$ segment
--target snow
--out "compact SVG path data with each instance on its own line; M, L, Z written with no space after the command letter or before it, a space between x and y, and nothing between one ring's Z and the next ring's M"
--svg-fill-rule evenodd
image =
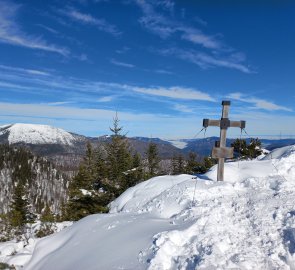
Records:
M10 125L0 126L0 136L8 133L8 140L10 144L18 143L23 142L23 143L40 144L55 144L72 145L76 139L73 135L61 129L46 125L24 124L18 123Z
M89 191L84 189L80 189L80 190L83 195L87 195L91 196L93 194Z
M22 266L26 264L31 259L36 243L41 240L32 236L26 241L14 241L16 240L0 243L0 261L16 267L16 269L22 269ZM58 232L62 230L67 227L72 225L72 222L60 222L55 224L55 231ZM36 232L40 227L41 224L40 221L31 225L32 232Z
M216 165L208 173L194 177L187 175L155 177L129 189L110 204L110 213L93 215L87 217L58 233L40 240L36 244L30 261L25 264L24 270L48 270L55 269L59 270L82 269L147 269L151 270L174 269L284 269L295 269L295 146L289 146L274 151L261 160L230 162L225 164L225 182L216 182Z
M170 143L177 148L182 149L183 149L187 146L187 142L186 142L182 140L168 140L166 141Z

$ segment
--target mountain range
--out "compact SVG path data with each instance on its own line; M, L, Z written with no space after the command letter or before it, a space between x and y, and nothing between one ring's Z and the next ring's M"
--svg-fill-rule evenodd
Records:
M28 124L17 123L8 125L0 126L0 144L6 144L24 146L28 148L34 153L40 156L45 157L54 162L56 166L61 168L65 171L71 172L77 169L81 160L85 153L87 142L91 142L95 146L106 143L111 137L107 135L94 138L68 132L62 129L46 125ZM130 137L128 140L131 148L138 152L144 157L147 147L150 142L157 144L160 157L163 159L169 159L176 155L181 154L185 156L190 152L196 152L200 157L209 155L218 137L210 137L199 139L189 139L169 140L157 138L137 137ZM295 143L295 139L272 140L268 139L261 139L263 147L269 150L279 147L290 145ZM229 146L234 139L228 139L227 143ZM249 141L250 137L245 140Z

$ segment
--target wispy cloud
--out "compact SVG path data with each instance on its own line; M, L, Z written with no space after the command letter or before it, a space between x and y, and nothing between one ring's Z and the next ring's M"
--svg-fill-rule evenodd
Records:
M100 98L96 101L101 102L111 102L114 98L114 96L105 96Z
M101 31L107 32L108 33L114 36L119 36L123 33L119 31L115 25L109 23L104 19L100 18L96 18L90 14L83 13L77 10L72 8L69 8L65 10L61 10L60 12L75 21L85 24L92 25L96 27Z
M1 1L0 10L0 42L32 49L36 49L60 54L64 56L68 56L70 52L67 48L58 46L53 44L50 44L41 37L30 35L23 32L20 27L16 20L17 19L17 15L21 7L20 5L17 5L12 2L8 1Z
M49 76L50 74L48 72L40 70L30 69L26 69L18 67L4 66L6 65L0 65L0 69L5 70L11 71L14 72L21 72L29 74L45 76Z
M193 113L194 111L193 109L185 105L181 104L175 104L174 106L174 110L186 113Z
M0 72L0 88L7 89L11 89L8 91L29 92L41 94L42 92L46 95L56 93L62 93L63 95L67 95L67 93L71 93L69 96L73 95L74 93L91 95L92 94L98 94L104 98L100 101L107 101L111 98L108 96L116 96L119 92L129 96L134 96L140 94L165 97L173 99L192 100L215 101L215 99L207 93L196 89L178 86L170 87L163 87L159 86L155 87L140 87L128 84L124 84L107 82L85 80L77 78L67 78L53 74L55 75L42 76L34 74L29 74L24 70L20 68L13 68L12 66L13 72L10 70Z
M228 46L222 41L220 39L220 34L213 35L204 33L201 29L188 25L174 18L176 17L163 12L163 7L165 7L165 0L154 1L140 0L135 0L135 2L141 9L143 14L139 21L142 26L163 39L167 39L172 36L176 38L180 37L180 39L199 46L200 47L192 49L190 46L189 49L177 48L167 50L168 53L165 55L176 56L183 60L191 62L205 69L213 67L220 67L234 69L246 73L254 73L251 69L244 64L245 60L245 57L237 59L236 55L243 55ZM161 12L157 10L162 7ZM167 1L172 3L172 1Z
M97 136L109 133L109 128L116 113L115 110L96 109L59 106L52 106L44 104L35 104L29 103L25 104L19 103L10 103L0 102L0 123L6 124L10 122L18 122L31 123L48 124L61 127L69 131L87 135ZM150 126L153 131L153 135L159 137L187 136L187 134L195 134L195 129L191 124L192 121L196 121L196 117L186 118L174 116L170 116L159 114L135 113L122 111L118 111L119 118L129 136L149 136L146 132L146 126ZM176 125L178 128L178 132L175 132L172 136L171 131ZM201 119L198 120L201 124Z
M253 71L248 67L243 64L242 64L241 60L235 57L227 58L216 56L210 55L206 53L193 50L185 50L177 48L168 48L170 49L159 50L157 51L161 54L166 55L171 55L176 56L176 57L190 62L197 65L202 69L206 69L214 67L223 67L240 71L244 73L253 73Z
M1 115L6 114L18 116L27 116L39 118L64 119L88 120L89 121L94 120L111 118L115 115L115 111L111 110L95 109L83 108L60 106L51 106L54 105L64 105L62 104L55 103L47 104L21 103L6 103L2 102L0 110L1 111ZM120 114L122 119L127 120L139 120L141 115L121 112ZM145 116L145 119L151 119L153 115L148 115L142 114L142 116Z
M116 53L121 54L123 54L129 51L131 49L129 47L125 46L123 48L116 50Z
M213 49L219 49L223 46L220 41L216 40L213 36L206 35L199 30L191 28L185 27L180 27L179 30L181 30L183 32L182 39L189 41L193 43L201 45L206 48Z
M172 87L168 88L160 87L152 88L132 87L128 87L134 90L133 91L148 95L152 95L165 97L177 99L194 100L215 101L215 99L208 94L191 88L179 87Z
M135 0L135 2L141 9L143 13L143 15L139 20L140 24L147 29L163 38L167 38L168 37L175 32L175 30L167 18L160 14L155 11L154 7L151 3L144 0Z
M119 61L118 61L115 59L111 59L110 62L115 65L123 67L132 68L136 67L135 66L135 65L132 64Z
M221 42L215 39L215 37L205 34L199 29L187 26L182 23L175 20L171 19L167 16L165 16L161 13L156 11L156 7L160 7L171 10L174 6L174 3L171 1L156 1L136 0L137 5L142 9L143 15L139 21L143 27L158 35L163 38L167 38L174 34L180 34L183 39L210 49L218 49L222 47Z
M52 28L42 24L35 24L41 28L45 29L46 30L51 33L55 34L59 34L60 33L56 30Z
M236 92L238 93L232 93L228 95L228 98L240 101L247 103L253 104L255 109L261 109L271 111L275 111L280 110L285 111L292 112L292 109L288 108L284 106L281 106L269 101L262 99L254 97L243 95L242 93Z
M47 105L52 106L57 106L69 104L74 103L70 101L60 101L58 102L50 102L43 105Z
M166 70L162 69L158 69L154 71L155 73L162 74L172 75L175 74L171 71Z

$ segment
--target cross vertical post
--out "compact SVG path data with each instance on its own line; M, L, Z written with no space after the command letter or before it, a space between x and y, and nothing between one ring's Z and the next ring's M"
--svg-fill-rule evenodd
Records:
M214 158L218 158L218 162L217 181L224 181L224 166L225 158L232 158L233 156L233 147L226 147L226 137L227 129L230 127L238 127L242 129L244 129L246 124L246 122L242 120L240 121L230 121L228 117L229 115L229 111L230 101L222 101L222 115L221 120L217 120L203 119L203 127L206 128L209 126L215 126L220 127L220 141L217 141L214 148L212 150L212 157Z

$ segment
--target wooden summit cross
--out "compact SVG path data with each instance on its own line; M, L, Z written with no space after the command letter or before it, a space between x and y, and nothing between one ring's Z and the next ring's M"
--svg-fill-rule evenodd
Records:
M218 158L218 162L217 181L224 181L224 164L225 158L232 158L233 156L233 147L226 147L226 133L228 128L231 127L238 127L242 129L244 129L246 125L246 121L230 121L228 117L229 111L230 101L222 101L222 115L221 120L217 120L203 119L203 127L206 128L209 126L215 126L220 127L220 141L216 141L215 143L215 147L213 147L212 152L212 157L214 158Z

